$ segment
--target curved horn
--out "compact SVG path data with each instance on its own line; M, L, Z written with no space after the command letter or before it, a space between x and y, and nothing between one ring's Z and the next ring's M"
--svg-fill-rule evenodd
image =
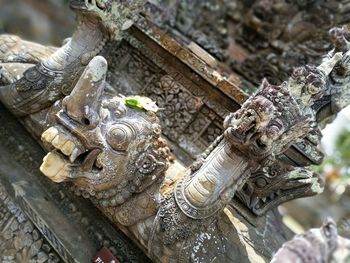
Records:
M106 75L107 71L107 63L106 59L101 56L95 56L90 62L85 69L82 75L75 86L70 95L63 99L63 108L68 115L73 119L78 122L92 128L96 127L99 121L99 117L97 111L99 104L99 99L102 93L104 88Z

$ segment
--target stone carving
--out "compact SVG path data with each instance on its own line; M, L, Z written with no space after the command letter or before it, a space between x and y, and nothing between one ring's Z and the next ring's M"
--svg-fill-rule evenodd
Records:
M191 162L214 141L216 137L222 133L222 124L224 117L228 112L225 106L215 102L210 99L214 89L208 90L203 89L209 84L203 81L198 84L198 77L193 73L189 76L184 74L178 66L155 52L130 35L129 43L125 40L118 48L114 48L112 43L109 53L109 72L107 79L111 83L114 90L122 93L126 95L141 94L153 99L161 109L158 113L158 117L163 128L163 133L171 142L189 155L179 155L180 159L187 164ZM230 106L234 109L238 109L235 104L230 101Z
M279 84L291 75L293 68L306 64L318 64L323 54L332 49L331 39L326 32L333 27L349 23L348 4L347 0L333 1L325 1L321 0L313 1L265 0L221 0L197 1L176 0L172 1L158 1L162 5L157 9L172 10L162 12L168 23L164 23L164 19L159 21L159 25L165 27L170 31L175 29L181 32L186 37L195 42L215 57L224 62L250 82L257 86L264 77L274 84ZM148 15L155 16L156 7L150 5ZM252 89L251 83L246 83L241 87L248 91Z
M312 229L296 236L292 240L285 243L272 259L271 263L278 263L282 262L284 263L299 262L303 263L312 262L331 262L344 263L349 261L350 257L350 240L344 238L338 235L337 227L335 222L329 218L324 223L320 229Z
M2 234L0 238L0 245L1 262L8 263L21 262L19 263L32 262L48 262L55 263L62 262L52 248L47 242L37 228L32 224L21 210L6 193L4 186L0 184L0 198L2 202L0 208L1 213L0 220L0 228Z
M49 106L62 97L69 94L84 68L92 58L102 52L106 43L109 38L116 40L120 39L123 30L131 26L135 11L139 10L140 3L136 1L131 4L114 2L96 1L92 3L82 0L70 1L71 8L76 11L79 25L72 38L68 39L63 47L59 49L45 48L38 45L26 42L18 38L4 35L1 40L2 49L1 53L4 71L1 80L3 84L7 84L9 87L1 89L1 96L6 97L5 105L19 116L24 116L30 113L35 113ZM101 16L105 17L103 25L100 20ZM20 79L16 78L23 73L24 77ZM13 62L24 62L19 65ZM121 8L124 11L118 12ZM34 62L36 67L32 67Z
M341 82L343 85L348 77L347 69L348 65L348 53L347 53L349 42L345 39L348 35L347 28L333 28L330 33L334 40L335 49L329 54L327 59L318 67L310 66L302 67L295 69L290 79L294 89L293 93L299 97L304 101L310 103L311 109L309 113L319 123L338 112L342 108L349 99L348 89L343 86L340 89ZM237 195L239 202L242 202L254 214L261 215L270 209L282 203L298 197L313 195L321 192L323 188L323 178L317 174L304 168L304 166L308 166L310 162L305 165L289 163L285 155L277 157L278 162L255 173L247 182L247 183ZM301 144L297 145L303 156L297 157L311 160L312 164L319 164L324 155L316 148L321 137L320 133L316 131L316 133L308 135ZM338 52L345 52L344 56L341 59ZM309 142L309 147L306 146L305 142ZM338 92L342 94L340 99ZM294 161L296 157L294 154Z
M108 67L105 58L97 55L102 50L108 36L118 40L121 30L131 25L129 19L117 20L115 10L119 5L117 1L98 1L94 4L73 0L71 4L77 11L81 23L73 38L63 47L31 67L21 72L23 76L17 80L5 79L0 95L2 101L43 144L48 152L39 170L54 182L69 182L74 186L76 193L90 199L103 213L146 251L151 258L158 262L184 262L200 260L205 263L210 257L202 258L195 243L208 255L217 252L216 242L225 243L220 254L221 263L229 260L229 252L223 250L227 246L232 246L233 241L218 227L223 224L222 213L236 195L243 201L251 212L260 215L287 199L321 192L322 184L318 177L305 169L279 164L293 144L312 143L310 159L316 159L320 155L315 149L321 135L316 122L336 112L350 102L348 80L349 54L346 29L336 29L332 32L337 44L335 49L319 67L307 66L296 70L289 81L275 86L264 80L258 91L247 100L238 111L229 114L223 124L224 132L214 142L198 161L188 168L173 160L166 142L161 136L162 131L156 115L157 109L151 100L142 96L125 97L115 92L106 81ZM7 62L5 52L3 61L4 76L13 74L14 70ZM256 206L256 197L262 201L270 191L269 205ZM201 105L201 101L190 97L188 111ZM245 184L252 187L252 194L245 192ZM169 77L163 76L163 85L169 84ZM279 184L284 192L279 196L276 190ZM273 177L274 169L279 174L268 182L266 178ZM296 178L309 179L304 190L305 180L300 180L301 186ZM293 188L289 189L288 182L294 179ZM271 195L276 192L279 197L276 202ZM178 94L186 94L183 88ZM96 36L89 40L85 36ZM212 239L203 237L208 234ZM53 68L45 65L58 66Z
M53 183L41 174L39 169L45 152L40 147L11 115L0 104L0 122L4 125L0 127L1 177L1 184L5 186L2 196L8 197L0 203L6 205L7 200L16 210L20 209L23 213L42 235L45 240L51 244L53 249L64 262L89 262L103 244L122 262L150 262L146 256L126 237L118 229L114 229L97 209L85 200L76 196L66 185ZM5 231L0 235L0 239L4 238ZM81 245L76 246L77 242ZM70 222L66 224L61 222Z
M237 197L233 204L236 202L243 203L246 208L256 216L260 216L272 209L283 203L297 198L315 195L320 193L323 191L324 185L323 178L318 174L305 168L282 165L278 161L269 167L262 169L251 176L241 190L237 192Z

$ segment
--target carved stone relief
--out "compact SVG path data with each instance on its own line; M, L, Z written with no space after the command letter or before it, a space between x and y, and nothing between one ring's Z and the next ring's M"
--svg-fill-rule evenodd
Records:
M108 74L108 79L112 84L114 90L122 91L125 95L138 93L149 97L156 102L159 107L158 117L160 118L163 129L163 134L188 154L193 160L213 142L222 131L222 122L228 111L221 106L208 99L210 95L189 80L182 74L171 69L169 65L164 65L164 62L159 62L162 58L157 59L154 54L149 60L137 49L124 42L116 49L112 48L109 53L111 57L111 69ZM157 62L161 64L156 65Z
M348 12L349 5L346 0L336 1L326 1L322 0L310 1L290 1L286 0L280 1L275 0L231 1L222 0L198 1L176 0L172 1L162 1L156 6L149 4L149 16L161 26L170 31L175 29L179 31L187 38L195 42L208 52L231 67L245 78L241 87L249 92L257 86L265 76L272 84L278 84L285 80L295 67L309 63L314 64L320 63L322 56L332 48L331 40L327 32L330 28L348 23L350 19ZM163 20L157 20L157 11L163 14ZM166 18L168 23L163 23Z
M346 28L335 29L336 49L328 55L320 66L305 66L296 70L289 80L279 84L271 84L265 78L257 91L243 103L246 94L242 92L234 96L237 86L226 79L226 75L209 66L206 61L141 17L133 28L128 16L116 21L116 7L121 7L116 1L91 2L72 0L71 4L83 22L68 45L84 46L87 50L76 53L77 57L67 56L67 45L38 63L23 71L18 80L9 79L1 89L0 98L48 152L39 169L48 178L57 183L65 182L73 186L75 193L91 201L97 208L138 245L156 262L212 261L214 253L220 255L220 261L242 261L242 254L231 254L228 248L233 247L241 251L247 248L250 255L243 260L251 260L251 255L263 262L271 258L274 251L264 243L271 240L275 249L287 237L275 209L280 203L293 198L319 193L323 186L319 176L303 168L298 168L287 162L292 146L294 153L308 145L310 150L300 151L298 156L288 161L304 161L303 166L323 159L317 148L320 138L318 123L327 116L335 114L350 102L349 88L350 46ZM203 152L198 161L187 167L173 159L166 141L162 136L162 124L166 136L186 152L192 155ZM58 58L63 67L57 76L51 67ZM272 236L271 224L274 220L281 231ZM229 214L231 207L239 211L240 218ZM108 61L99 52L109 57L111 68L107 81ZM91 29L99 39L86 39ZM16 97L17 92L26 92L29 84L31 93ZM67 94L61 89L65 83L69 83ZM235 197L239 199L242 209L237 208ZM33 127L39 127L43 133L35 133ZM74 78L60 79L66 73ZM132 94L138 92L154 99ZM14 73L9 66L4 73ZM44 93L36 93L36 85ZM120 32L130 28L128 35ZM113 38L106 47L108 36ZM226 232L221 229L222 225L227 225ZM224 244L218 250L217 242ZM28 212L31 216L34 211L28 208ZM38 97L44 100L34 101ZM208 146L207 150L199 149ZM24 111L28 105L30 110Z
M0 184L0 233L1 231L0 240L0 260L4 263L45 263L43 262L52 263L56 263L63 262L49 244L40 232L27 217L11 198L7 194L4 186Z

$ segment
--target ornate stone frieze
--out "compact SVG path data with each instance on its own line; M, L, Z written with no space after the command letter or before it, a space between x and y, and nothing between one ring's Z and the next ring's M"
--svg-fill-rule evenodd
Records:
M157 246L160 250L158 254L148 253L158 261L161 257L177 259L180 247L188 242L188 246L197 240L201 227L208 226L231 200L235 193L261 164L269 165L273 158L287 149L290 143L297 142L312 130L317 129L312 124L312 116L305 115L301 108L305 106L294 97L288 84L274 86L264 82L259 93L247 100L240 110L228 116L224 124L226 130L222 139L210 153L199 168L192 173L174 172L169 161L169 151L164 141L160 138L161 130L155 115L156 108L150 99L137 96L132 97L114 96L103 90L106 86L107 61L102 57L98 56L91 60L69 96L65 97L57 106L62 109L57 113L55 123L41 135L44 145L49 152L45 157L40 169L47 177L56 182L71 181L84 197L90 198L112 221L131 231L132 235L140 244L152 248ZM179 179L174 190L175 198L174 209L178 209L178 216L164 212L171 203L162 200L167 196L159 186L167 177L177 175L184 180L184 185ZM178 238L168 240L168 233L187 232L186 224L192 231L187 240L182 240L183 235L179 234ZM130 213L131 203L138 212L136 218L134 213ZM166 253L173 244L179 248L170 250L170 255ZM289 111L281 111L282 107L288 107ZM170 186L166 191L172 191Z
M320 62L323 55L332 49L332 43L327 31L333 27L349 23L348 1L294 1L282 0L227 1L223 0L197 1L175 0L173 1L162 1L156 6L149 4L149 15L160 25L177 35L176 31L181 32L184 37L195 42L212 55L229 65L249 82L253 83L255 87L266 77L272 84L279 84L287 78L292 72L293 67L297 67L306 64L316 64ZM249 92L253 87L247 82L241 87ZM157 11L164 16L157 15Z
M169 63L162 57L154 54L148 49L135 39L131 39L132 47L124 41L118 49L111 49L110 70L107 76L108 80L113 83L114 89L127 95L130 94L140 93L149 97L156 102L159 107L158 116L160 119L163 130L163 134L182 150L189 154L191 161L211 144L222 131L222 122L225 116L229 112L227 108L214 101L207 99L214 93L207 89L201 88L201 83L196 83L192 78ZM235 109L235 104L229 106ZM187 157L184 162L189 162ZM196 79L199 76L193 75Z

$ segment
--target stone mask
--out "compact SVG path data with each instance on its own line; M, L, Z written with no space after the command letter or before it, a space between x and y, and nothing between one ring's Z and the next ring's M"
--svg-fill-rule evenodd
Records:
M87 67L70 95L62 100L62 109L56 116L57 124L45 131L42 136L42 140L51 151L45 158L40 170L54 182L73 181L77 188L88 198L103 193L101 197L107 197L110 203L114 204L122 203L134 193L139 192L157 180L167 168L167 150L166 143L160 138L161 130L154 112L131 108L127 106L125 97L114 97L102 92L104 88L107 69L107 63L103 57L95 57Z

